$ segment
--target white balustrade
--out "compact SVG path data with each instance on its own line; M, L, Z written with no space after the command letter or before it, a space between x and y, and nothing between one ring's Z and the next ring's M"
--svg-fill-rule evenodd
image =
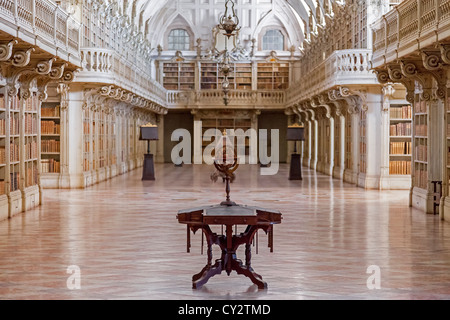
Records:
M167 93L167 102L169 107L178 107L188 105L192 106L211 107L223 107L223 103L224 94L222 90L211 90L189 91L169 91ZM269 106L283 108L285 107L286 95L284 91L260 91L238 90L230 90L228 96L230 105L245 108L253 105L264 106Z
M64 51L70 54L74 63L79 62L80 48L80 24L67 13L62 10L58 5L49 0L0 0L0 24L4 25L6 30L10 30L13 35L17 35L14 31L23 33L32 34L37 38L42 39L47 45L51 45L58 49L58 52Z
M126 57L119 55L114 49L88 48L81 49L82 69L76 74L75 82L100 82L112 84L134 93L138 94L143 97L161 104L166 105L166 91L161 84L151 78L148 64L138 65L130 61Z
M400 58L432 44L436 39L436 33L440 30L447 30L450 26L450 0L405 0L396 7L374 23L372 27L374 33L373 46L373 67L376 68Z
M376 84L376 76L371 70L371 50L365 49L349 49L335 51L326 59L315 66L304 61L301 76L301 80L291 85L287 93L287 100L290 102L296 102L312 98L312 97L336 86L345 85L358 84L362 85L367 84Z

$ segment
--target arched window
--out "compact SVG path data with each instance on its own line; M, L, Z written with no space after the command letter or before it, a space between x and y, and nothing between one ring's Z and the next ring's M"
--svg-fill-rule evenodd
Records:
M284 50L284 37L280 30L274 29L269 29L271 30L267 30L263 37L263 41L262 42L263 46L262 50Z
M189 50L190 48L190 37L187 31L183 29L174 29L170 31L168 38L168 50Z

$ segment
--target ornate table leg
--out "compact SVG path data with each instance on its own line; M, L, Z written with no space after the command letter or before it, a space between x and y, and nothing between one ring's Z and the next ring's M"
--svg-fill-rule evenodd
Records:
M207 265L197 274L193 275L192 280L193 289L197 289L204 285L209 279L215 275L222 273L222 267L223 253L222 255L222 259L218 259L214 265L212 265L212 257L213 259L212 250L212 245L219 243L219 238L217 234L213 233L209 226L203 226L202 229L207 241Z

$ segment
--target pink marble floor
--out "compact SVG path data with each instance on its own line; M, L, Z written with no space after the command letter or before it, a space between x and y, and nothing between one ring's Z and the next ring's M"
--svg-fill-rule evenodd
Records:
M252 265L268 284L268 290L258 290L249 279L234 273L227 277L225 273L212 278L202 289L192 290L190 278L206 264L206 255L201 255L201 234L192 235L192 253L186 253L186 227L177 222L176 213L181 209L219 203L224 197L224 184L211 182L209 178L212 168L207 166L185 166L178 168L168 164L156 164L156 181L141 181L142 170L138 169L83 190L44 190L44 204L38 208L0 222L0 299L190 299L269 299L273 300L296 299L450 299L450 223L408 207L408 191L387 191L365 190L304 168L304 181L288 181L288 165L282 165L277 176L260 176L258 166L241 166L237 172L237 181L231 185L231 199L239 203L277 209L283 213L283 222L275 227L273 254L267 247L267 236L259 232L258 255L253 252ZM67 271L69 266L77 266L80 272L80 289L70 287L76 283ZM379 269L380 288L369 289L374 273L368 271L369 265Z

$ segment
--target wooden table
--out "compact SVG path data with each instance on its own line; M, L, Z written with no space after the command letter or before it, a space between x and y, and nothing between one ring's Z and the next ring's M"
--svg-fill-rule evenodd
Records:
M177 215L179 223L187 224L187 251L190 252L190 231L194 233L201 228L207 241L207 265L197 274L192 277L193 289L200 288L212 277L225 271L229 275L233 270L250 278L253 283L257 285L259 289L263 289L267 288L267 284L263 281L261 276L255 273L251 265L251 246L254 236L260 228L269 234L269 247L273 253L273 225L281 222L281 212L262 208L240 205L227 206L225 205L215 205L183 210L180 210ZM221 257L212 265L212 244L218 245L222 251ZM245 244L245 266L236 256L236 252L239 246ZM211 230L210 225L220 225L225 226L225 235L219 235ZM239 234L233 234L233 226L243 225L247 226L244 232Z

